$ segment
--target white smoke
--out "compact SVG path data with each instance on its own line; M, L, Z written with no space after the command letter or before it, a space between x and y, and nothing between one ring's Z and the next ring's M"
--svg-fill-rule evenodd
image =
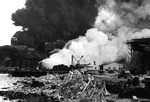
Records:
M116 2L113 0L106 0L106 4L103 6L101 6L97 9L99 10L98 15L96 18L96 20L94 26L100 30L103 31L111 31L117 28L118 27L120 27L123 23L119 15L118 16L116 12L114 12L114 11L117 6Z
M132 33L131 38L132 39L145 38L150 38L150 29L145 29L147 28L143 29L139 31Z
M139 23L141 19L149 19L150 17L150 10L149 12L150 6L150 0L146 0L142 2L141 2L140 6L137 2L117 2L114 0L106 0L106 2L98 8L99 11L95 21L94 28L88 29L85 35L86 36L80 36L79 38L69 41L64 48L57 53L56 53L52 55L48 58L42 61L45 68L51 68L55 65L64 64L69 66L71 63L71 56L74 55L79 60L82 55L84 56L82 60L81 59L81 63L93 63L93 61L97 61L95 62L100 65L100 64L112 62L121 60L123 59L128 60L130 56L129 51L130 53L130 49L129 49L127 44L126 43L127 40L129 40L137 38L150 37L150 29L146 28L142 29L137 26Z

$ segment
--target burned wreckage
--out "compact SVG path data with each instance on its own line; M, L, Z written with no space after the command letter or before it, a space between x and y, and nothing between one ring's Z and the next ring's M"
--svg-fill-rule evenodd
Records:
M27 83L32 85L30 86L35 86L32 84L39 83L43 83L41 89L39 89L41 95L47 95L51 100L55 100L59 102L84 102L107 102L112 101L114 102L120 98L126 98L134 100L140 100L140 98L144 98L149 99L150 92L149 89L150 76L143 77L135 75L135 76L128 77L129 73L129 71L118 71L118 73L108 73L104 72L105 66L98 66L98 69L95 65L96 65L96 61L93 66L89 64L81 64L80 61L83 57L83 56L78 60L73 56L72 55L71 60L72 58L70 67L63 65L57 65L52 68L51 70L43 69L42 68L41 62L38 67L38 71L45 72L43 71L47 72L45 76L37 77L32 77L32 81L33 82ZM128 43L132 45L132 47L134 51L138 48L134 41ZM145 87L141 86L141 82L145 83ZM26 93L27 89L23 87L21 90L25 91ZM142 44L142 50L140 47L140 51L143 51L143 46ZM118 77L121 73L123 75L122 76L118 78ZM74 61L75 59L76 63L74 65ZM17 87L16 91L19 91ZM132 54L134 53L132 50ZM143 79L145 80L141 80L141 78Z

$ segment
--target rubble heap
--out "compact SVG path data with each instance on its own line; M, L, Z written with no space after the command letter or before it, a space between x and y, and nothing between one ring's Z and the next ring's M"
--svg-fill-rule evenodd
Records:
M31 79L26 79L26 84L20 88L17 87L17 84L15 89L14 87L14 91L20 91L26 93L26 94L31 93L35 93L48 96L49 97L54 100L68 102L68 101L83 102L83 101L90 102L101 102L103 99L103 102L106 102L105 96L108 95L109 95L109 93L106 89L106 86L104 81L99 82L101 81L94 80L94 76L92 76L88 74L84 76L78 71L76 70L72 71L71 70L68 74L60 75L48 75L37 78L32 77ZM43 86L39 86L39 83L43 83ZM37 88L35 85L32 84L37 84ZM19 83L18 85L20 85Z

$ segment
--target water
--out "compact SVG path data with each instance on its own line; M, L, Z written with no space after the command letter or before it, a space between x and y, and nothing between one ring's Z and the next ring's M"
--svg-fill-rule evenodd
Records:
M18 82L16 81L21 81L25 78L21 77L12 77L8 74L0 74L0 91L11 89L12 86L13 88L14 84L12 84Z
M12 77L8 74L0 74L0 91L5 91L12 90L12 89L14 85L14 83L17 83L15 82L20 81L24 79L23 77ZM10 100L2 96L0 96L0 102L16 102L16 100ZM4 100L4 98L5 98L5 99Z

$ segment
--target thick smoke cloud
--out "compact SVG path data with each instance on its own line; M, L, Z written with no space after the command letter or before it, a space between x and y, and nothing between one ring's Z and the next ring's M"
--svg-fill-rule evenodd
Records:
M62 41L66 42L72 39L74 39L80 36L85 34L86 30L92 27L92 25L94 22L97 15L98 10L95 6L97 0L26 0L25 7L26 8L18 9L16 12L12 14L12 21L14 21L14 25L17 26L22 26L22 31L16 33L13 37L17 37L17 44L25 45L39 50L40 52L45 53L45 49L44 51L46 41L47 42L51 42L49 44L57 43L57 41ZM50 48L50 52L54 48L62 48L55 45ZM29 39L32 43L28 43ZM30 39L33 38L32 40Z
M88 30L87 31L85 35L73 40L68 42L68 43L62 50L57 53L50 56L50 58L43 60L44 66L48 68L52 68L55 65L61 64L70 65L71 63L71 55L74 55L78 60L82 55L84 56L82 60L81 59L81 63L90 63L92 64L95 60L98 65L122 60L123 59L127 61L129 60L130 54L129 56L130 48L129 50L127 43L126 45L127 40L135 39L139 38L150 37L150 29L149 29L143 25L148 22L141 23L141 21L145 20L149 21L150 15L150 10L149 12L150 6L150 0L146 0L140 1L142 0L137 0L134 2L131 0L104 0L99 1L100 6L98 7L98 11L99 11L95 21L94 27Z

